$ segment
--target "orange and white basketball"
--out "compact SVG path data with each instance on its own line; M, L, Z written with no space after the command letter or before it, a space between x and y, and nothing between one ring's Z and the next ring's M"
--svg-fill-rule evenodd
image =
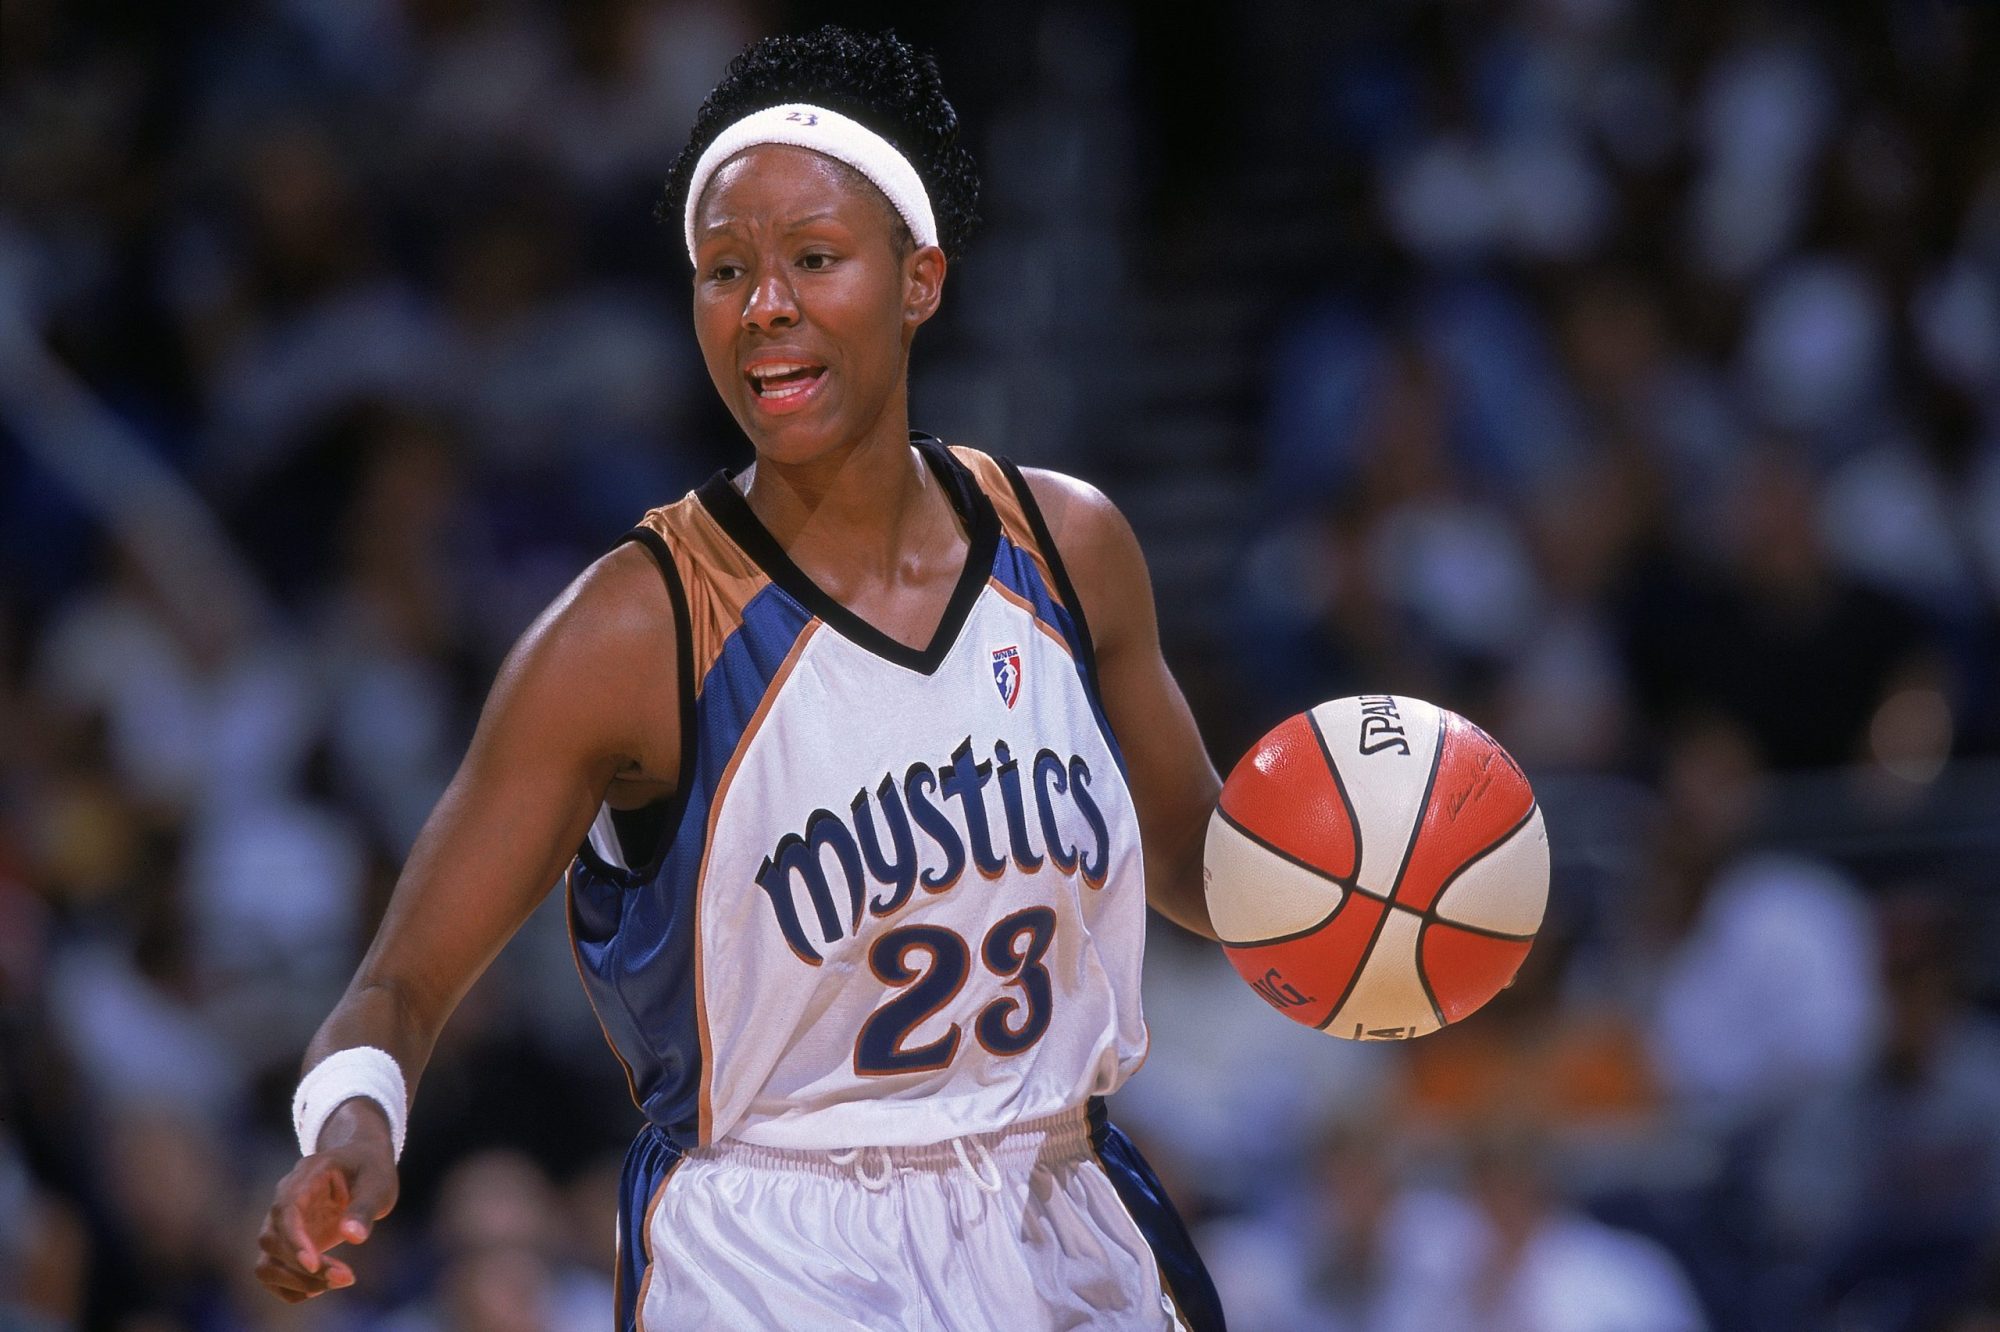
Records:
M1549 849L1541 813L1521 768L1489 735L1461 716L1420 700L1390 694L1332 700L1289 719L1268 733L1232 770L1209 826L1205 857L1208 907L1230 962L1261 996L1292 1019L1346 1039L1402 1039L1426 1034L1473 1013L1509 983L1525 957L1542 920L1549 883Z

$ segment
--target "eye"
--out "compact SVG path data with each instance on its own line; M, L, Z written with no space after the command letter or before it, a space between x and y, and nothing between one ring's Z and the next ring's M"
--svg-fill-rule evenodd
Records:
M801 267L809 271L823 271L832 266L835 261L835 256L827 252L813 251L802 255L798 261Z
M742 273L740 266L732 263L725 262L717 264L710 269L709 275L710 281L721 282L728 282L733 280Z

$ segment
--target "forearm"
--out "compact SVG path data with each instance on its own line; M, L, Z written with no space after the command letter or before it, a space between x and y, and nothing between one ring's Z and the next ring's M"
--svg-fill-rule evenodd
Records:
M1094 640L1099 693L1111 728L1120 738L1144 845L1147 901L1157 913L1203 938L1215 938L1207 907L1203 871L1206 831L1221 785L1184 697L1163 657L1150 582L1135 535L1107 499L1089 486L1054 473L1036 471L1027 477L1075 581L1075 590Z
M430 1018L398 984L358 976L309 1043L303 1065L307 1070L337 1050L369 1045L385 1051L397 1060L412 1091L434 1046L442 1021Z
M1206 900L1203 854L1206 836L1205 821L1196 821L1192 834L1175 838L1172 845L1158 847L1158 855L1149 847L1147 858L1147 896L1149 905L1160 914L1181 927L1203 938L1216 939Z
M357 977L308 1046L301 1071L308 1071L338 1050L367 1046L387 1052L399 1065L410 1100L434 1046L441 1022L430 1021L397 985ZM343 1103L326 1121L317 1143L323 1151L347 1142L379 1137L386 1145L390 1132L387 1119L372 1101L356 1097Z

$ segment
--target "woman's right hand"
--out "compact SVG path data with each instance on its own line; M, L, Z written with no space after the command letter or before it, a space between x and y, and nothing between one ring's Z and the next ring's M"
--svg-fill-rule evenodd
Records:
M372 1105L365 1106L379 1131L368 1128L346 1135L335 1132L335 1122L353 1114L357 1103L352 1102L336 1111L320 1141L338 1143L303 1159L280 1181L259 1235L260 1256L255 1276L287 1303L298 1303L331 1290L354 1285L355 1275L347 1264L326 1254L341 1243L361 1244L371 1235L374 1223L393 1209L400 1185L386 1123Z
M598 560L525 632L499 673L466 756L411 850L377 935L343 998L308 1047L308 1067L338 1050L369 1046L388 1052L413 1092L437 1037L458 1001L561 877L616 782L649 794L673 791L680 779L681 656L673 603L652 555L629 543ZM363 1242L396 1201L398 1182L388 1120L371 1101L352 1098L333 1110L311 1153L280 1182L259 1238L258 1279L293 1304L354 1283L353 1269L325 1253L339 1244Z

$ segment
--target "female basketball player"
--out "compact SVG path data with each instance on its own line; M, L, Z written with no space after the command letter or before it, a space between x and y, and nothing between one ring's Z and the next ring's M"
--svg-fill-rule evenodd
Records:
M1219 1327L1213 1291L1156 1180L1099 1107L1144 1057L1139 982L1145 904L1206 935L1200 847L1220 786L1160 652L1146 567L1128 526L1095 489L908 432L907 357L972 223L977 180L931 62L897 41L832 30L753 44L707 101L670 176L665 214L686 231L698 341L715 386L755 448L754 463L648 515L631 539L588 569L526 634L503 667L464 763L422 833L357 978L313 1041L295 1107L305 1159L281 1182L261 1236L260 1279L291 1302L355 1281L330 1247L360 1242L394 1203L405 1105L448 1013L564 869L580 974L648 1123L627 1159L620 1229L619 1327Z

